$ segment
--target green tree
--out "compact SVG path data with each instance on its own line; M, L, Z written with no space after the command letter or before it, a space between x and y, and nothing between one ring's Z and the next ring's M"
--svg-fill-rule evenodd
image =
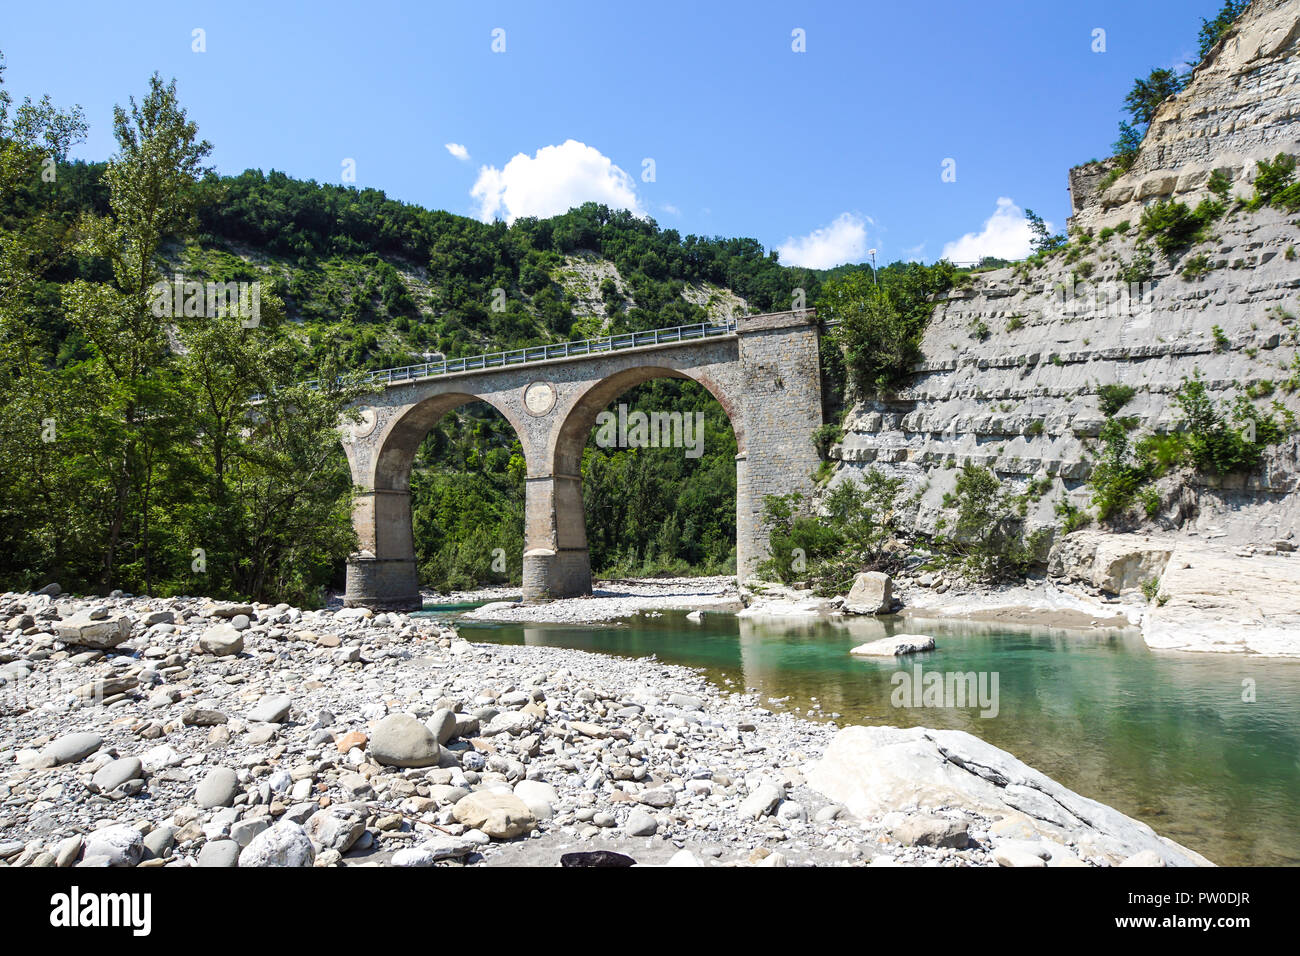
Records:
M1152 120L1157 109L1164 100L1180 91L1185 84L1186 78L1166 68L1158 68L1151 71L1147 77L1137 79L1124 101L1125 108L1136 126L1146 127Z
M1203 60L1210 51L1249 5L1250 0L1224 0L1223 6L1215 17L1211 19L1202 18L1198 41L1198 58Z
M1031 247L1035 253L1047 253L1061 247L1067 241L1065 236L1061 234L1052 235L1044 220L1031 209L1026 208L1025 213L1026 219L1034 237L1031 241Z
M113 279L103 282L75 281L65 288L64 303L71 323L90 346L92 356L75 371L100 397L101 402L88 431L98 438L92 451L105 487L105 537L100 547L100 584L113 587L121 548L130 540L150 582L152 558L146 503L154 491L157 465L174 419L166 411L174 384L167 372L167 326L152 312L153 287L160 277L157 260L161 243L167 236L193 227L200 199L198 187L211 144L197 139L197 128L178 105L174 81L166 86L156 73L142 102L114 108L114 131L120 151L104 172L110 195L110 216L86 216L80 225L82 253L109 261Z
M66 168L67 149L84 138L86 127L80 108L59 112L46 97L34 103L28 98L15 109L3 84L4 58L0 53L0 210L0 299L0 459L0 578L8 568L24 576L15 583L32 584L42 568L62 561L73 539L71 527L58 528L54 517L74 487L60 441L60 427L73 419L77 403L86 399L83 392L65 392L52 368L56 356L46 331L48 310L47 277L69 255L70 242L59 216L59 176Z
M825 282L815 306L822 321L839 321L839 330L823 340L823 348L842 347L854 390L861 396L891 391L906 381L920 355L920 343L939 294L951 287L956 270L950 263L943 261L931 266L914 263L896 263L881 271L877 280L867 269L853 269Z

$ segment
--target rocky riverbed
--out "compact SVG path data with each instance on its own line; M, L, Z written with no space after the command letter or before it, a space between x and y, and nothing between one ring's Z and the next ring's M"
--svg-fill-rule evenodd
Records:
M1206 861L1116 811L1071 792L1010 756L962 732L833 726L766 710L753 693L724 693L691 669L554 648L472 645L435 620L396 614L215 603L202 598L72 597L51 593L0 595L0 866L268 866L561 864L1038 866L1087 865L1195 865Z

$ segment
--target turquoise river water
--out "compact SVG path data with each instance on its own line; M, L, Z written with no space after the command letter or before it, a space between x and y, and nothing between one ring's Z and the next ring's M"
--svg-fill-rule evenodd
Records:
M838 722L962 729L982 737L1080 793L1116 807L1222 865L1300 865L1300 662L1227 655L1155 653L1133 631L1011 630L999 625L858 619L756 621L724 613L706 613L701 624L688 621L682 611L654 617L639 615L615 626L517 625L456 620L466 640L564 647L632 657L657 656L661 661L699 668L724 691L755 688L771 707ZM905 671L913 687L917 664L923 672L983 673L989 691L997 674L997 716L971 700L966 707L894 706L896 672ZM849 656L851 646L899 631L933 634L937 650L903 659L862 659ZM428 605L427 612L454 617L469 606ZM807 715L814 699L821 704L821 714Z

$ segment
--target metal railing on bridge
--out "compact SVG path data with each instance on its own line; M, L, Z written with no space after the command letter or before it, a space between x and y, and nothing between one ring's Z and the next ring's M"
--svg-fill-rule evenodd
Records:
M726 336L736 333L737 323L733 320L723 324L704 323L661 329L641 331L477 355L367 372L360 375L360 381L370 384L390 385L403 384L454 373L500 368L551 360L585 356L636 348ZM310 386L320 385L319 379L310 379L303 383Z

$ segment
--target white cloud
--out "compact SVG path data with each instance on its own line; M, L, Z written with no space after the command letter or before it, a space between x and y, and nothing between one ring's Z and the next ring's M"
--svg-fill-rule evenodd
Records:
M862 261L867 252L867 226L872 220L845 211L828 226L817 229L804 237L789 237L786 242L777 247L780 260L785 265L818 269L830 268L845 263L854 263Z
M479 218L486 222L499 217L509 224L519 217L532 216L543 218L559 214L591 200L616 209L625 209L644 217L645 212L636 194L633 178L595 148L571 139L559 145L542 147L531 157L519 152L500 169L492 166L482 167L470 195L479 201Z
M942 257L954 262L976 262L986 256L1010 259L1022 259L1030 254L1033 235L1023 212L1009 197L999 197L994 213L985 221L982 231L978 233L968 233L960 238L944 245ZM1051 223L1046 223L1049 230L1053 228Z
M457 159L464 161L470 158L468 149L463 145L456 143L446 143L445 147L450 154Z

